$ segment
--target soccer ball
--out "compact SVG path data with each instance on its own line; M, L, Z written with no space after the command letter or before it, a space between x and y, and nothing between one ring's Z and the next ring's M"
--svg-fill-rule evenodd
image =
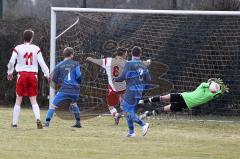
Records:
M216 93L219 89L220 91L220 85L219 84L215 82L211 82L210 87L209 85L209 89L212 93Z

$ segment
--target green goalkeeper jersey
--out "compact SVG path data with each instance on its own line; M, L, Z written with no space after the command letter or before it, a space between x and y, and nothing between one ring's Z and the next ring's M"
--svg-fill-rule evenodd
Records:
M181 93L182 96L185 102L189 109L206 103L212 100L220 94L221 94L221 90L217 91L216 93L212 93L209 89L209 87L210 83L203 82L205 83L201 83L194 91L190 92L185 92Z

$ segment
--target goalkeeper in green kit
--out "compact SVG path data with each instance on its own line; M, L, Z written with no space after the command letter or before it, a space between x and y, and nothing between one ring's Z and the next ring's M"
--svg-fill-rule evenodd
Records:
M147 103L164 101L162 102L169 102L172 104L166 105L168 106L160 107L157 112L177 112L181 111L185 109L190 109L194 107L196 107L209 102L215 99L224 93L229 91L228 87L223 83L221 79L212 78L205 82L201 83L194 91L190 92L176 93L172 93L167 95L161 96L156 96L143 99L139 101L139 105L142 105Z

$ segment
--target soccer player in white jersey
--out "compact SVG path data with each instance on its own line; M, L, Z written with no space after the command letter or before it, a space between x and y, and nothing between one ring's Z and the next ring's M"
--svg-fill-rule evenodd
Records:
M101 59L95 59L91 57L88 57L87 60L92 62L103 67L106 71L108 78L108 84L109 82L107 97L107 102L108 108L111 114L114 118L115 120L115 124L118 125L121 115L118 113L116 108L115 107L119 105L121 97L126 89L126 81L118 82L113 81L113 78L117 78L118 77L122 74L123 70L124 67L127 61L126 59L127 57L127 49L122 47L118 47L116 53L117 51L117 56L113 58L110 57ZM149 64L150 66L150 60L146 60L148 61L144 61L144 64L148 66Z
M110 112L112 116L113 116L115 120L115 124L118 125L121 115L117 112L116 106L119 105L121 96L124 92L126 88L126 83L125 81L121 82L113 82L113 78L120 76L126 63L127 52L128 51L124 48L121 47L117 49L117 55L115 58L111 58L95 59L91 57L88 57L87 60L92 62L103 67L106 71L108 78L108 84L109 82L107 97L107 104Z
M46 78L49 78L49 70L42 56L42 54L40 48L32 43L34 35L34 32L31 30L25 30L23 34L24 43L16 46L13 50L13 52L10 60L7 66L8 68L7 74L8 73L7 80L12 80L13 78L14 66L17 59L17 62L15 68L17 73L18 73L17 77L16 88L16 100L15 105L13 111L13 116L12 127L17 127L17 126L19 119L22 100L23 96L25 96L29 97L37 124L37 128L40 129L42 128L42 124L40 118L40 111L39 106L36 99L38 94L38 80L37 76L38 70L38 64L39 64Z

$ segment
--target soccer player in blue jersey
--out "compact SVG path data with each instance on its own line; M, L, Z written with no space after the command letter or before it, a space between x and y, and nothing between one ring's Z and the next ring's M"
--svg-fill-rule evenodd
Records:
M80 112L79 108L77 104L77 101L79 98L80 91L79 90L82 76L79 63L78 62L73 60L74 54L74 50L70 47L66 47L63 52L64 56L64 60L57 65L54 70L52 76L52 82L56 85L60 85L61 87L59 91L57 93L52 103L49 107L49 109L46 114L46 116L45 127L49 127L49 125L55 111L55 108L57 108L63 105L63 104L67 104L71 105L71 108L76 120L76 123L71 127L81 128L80 117Z
M115 82L121 82L125 80L126 82L126 91L123 97L121 104L121 106L124 112L125 113L129 131L127 137L135 137L134 124L134 122L138 124L142 127L142 135L145 136L147 132L149 127L149 123L145 123L145 122L139 119L135 112L137 104L142 97L142 93L149 82L150 82L151 78L149 72L146 65L140 60L140 58L142 54L142 49L139 47L135 46L132 50L132 60L127 62L124 68L123 73L119 77L114 79Z

